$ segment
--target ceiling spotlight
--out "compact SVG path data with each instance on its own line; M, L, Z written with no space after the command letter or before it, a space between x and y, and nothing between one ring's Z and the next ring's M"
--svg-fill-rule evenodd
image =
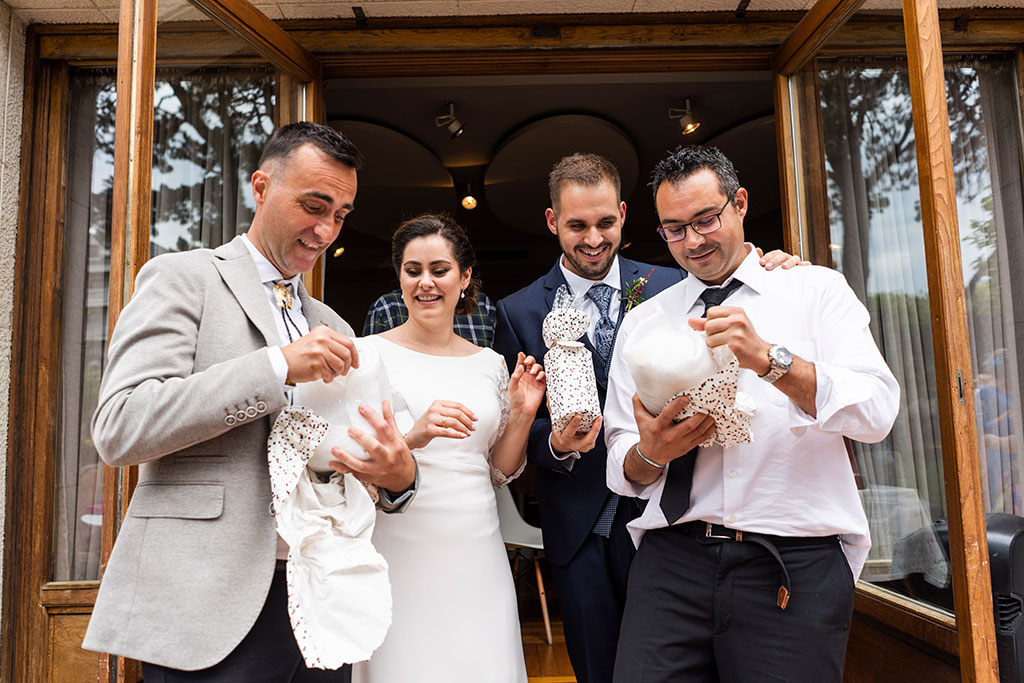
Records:
M691 100L688 96L685 100L685 107L682 109L673 108L669 110L669 118L674 120L678 119L682 135L689 135L696 131L702 123L696 119L692 113L691 108Z
M435 125L439 128L445 128L453 140L458 137L465 131L462 122L455 116L455 106L454 102L447 102L448 114L439 115L435 117Z
M478 204L478 201L472 193L471 185L467 184L466 191L460 202L463 208L467 210L472 210L476 208Z

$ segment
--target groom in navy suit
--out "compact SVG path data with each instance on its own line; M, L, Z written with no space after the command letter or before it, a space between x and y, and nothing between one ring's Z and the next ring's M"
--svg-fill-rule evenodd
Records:
M636 499L622 498L608 490L605 480L606 449L599 419L588 433L576 434L580 419L574 418L562 432L552 432L550 419L542 408L532 427L527 450L528 460L538 466L540 509L546 555L559 591L568 653L579 683L611 682L618 633L626 592L626 578L635 549L624 525L641 512ZM618 256L627 206L620 198L620 176L612 162L594 154L574 154L559 161L548 175L551 205L546 212L548 228L558 237L563 254L547 275L499 302L495 347L513 367L519 350L541 359L547 349L541 335L543 319L550 312L556 291L564 284L576 295L586 293L582 307L590 316L592 326L583 340L593 356L600 400L603 407L607 385L607 369L616 332L628 306L622 296L638 279L650 276L639 295L647 298L680 281L687 273L677 268L654 267Z

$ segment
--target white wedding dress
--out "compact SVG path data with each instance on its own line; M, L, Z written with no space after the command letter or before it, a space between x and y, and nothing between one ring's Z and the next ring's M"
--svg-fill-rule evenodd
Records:
M393 619L388 635L369 661L353 666L353 683L526 683L526 674L514 588L505 547L501 539L492 482L498 486L507 483L501 472L489 466L488 455L507 419L507 370L503 358L488 348L467 357L442 357L417 352L373 335L394 390L406 400L412 418L419 418L435 399L459 401L477 415L476 430L465 439L437 438L415 453L421 474L417 495L404 513L378 513L372 542L388 562L393 598ZM404 433L412 424L398 424Z

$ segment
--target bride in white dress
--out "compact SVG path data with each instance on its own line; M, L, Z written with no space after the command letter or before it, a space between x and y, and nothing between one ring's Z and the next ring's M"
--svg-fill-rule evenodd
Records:
M404 221L393 238L393 259L410 317L405 324L370 338L380 352L394 390L404 398L416 423L400 426L419 465L418 494L403 514L378 514L372 541L388 562L394 603L392 624L384 642L368 662L353 666L353 683L526 683L526 675L513 580L500 534L493 485L502 486L523 471L528 433L545 390L544 373L532 357L520 357L510 379L503 357L489 349L478 347L453 333L453 314L473 311L479 282L472 278L473 251L463 231L449 217L428 215Z

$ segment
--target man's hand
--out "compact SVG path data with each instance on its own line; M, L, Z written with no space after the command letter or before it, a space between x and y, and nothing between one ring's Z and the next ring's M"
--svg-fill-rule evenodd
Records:
M772 369L768 353L772 345L759 337L743 308L727 306L716 306L708 309L706 319L692 318L688 321L692 328L706 333L707 344L711 349L726 344L736 356L740 367L752 370L759 376L763 377ZM794 355L791 369L776 381L773 386L788 396L799 408L812 417L817 415L816 396L817 381L815 364Z
M769 271L780 265L784 269L789 269L795 266L802 266L811 265L811 261L801 260L797 255L791 255L784 251L780 250L774 250L765 255L760 248L756 248L759 257L759 264Z
M366 450L369 459L365 460L355 457L338 447L332 448L332 455L337 459L329 464L331 468L341 473L351 473L362 481L376 485L394 493L403 492L413 484L415 479L415 463L410 449L396 426L394 416L388 401L383 401L381 415L365 404L359 406L360 414L374 427L376 438L355 427L348 428L348 435Z
M633 409L640 436L637 446L646 458L663 466L682 456L714 435L716 427L713 419L707 415L698 413L677 423L673 423L673 418L688 405L689 399L684 396L675 397L656 417L647 411L635 393L633 399ZM634 454L635 449L630 449L624 464L624 475L632 482L643 485L651 483L659 477L664 470L650 465Z
M692 329L706 333L708 347L712 349L726 344L736 356L740 367L752 370L760 376L767 374L771 368L768 352L771 345L759 337L743 308L729 306L713 306L708 309L706 319L690 318L688 322Z
M329 383L338 376L343 376L352 368L358 368L358 353L353 340L349 337L324 326L318 326L308 334L281 348L288 367L287 381L291 384L319 380Z
M461 403L453 401L435 400L424 414L417 420L412 428L405 436L405 441L410 449L423 448L435 438L440 437L460 439L467 437L475 430L474 422L478 419L470 409Z
M595 419L589 431L583 433L579 433L580 424L583 416L577 413L561 431L552 431L550 441L552 449L559 454L574 452L582 454L588 452L594 448L604 418L599 416Z

